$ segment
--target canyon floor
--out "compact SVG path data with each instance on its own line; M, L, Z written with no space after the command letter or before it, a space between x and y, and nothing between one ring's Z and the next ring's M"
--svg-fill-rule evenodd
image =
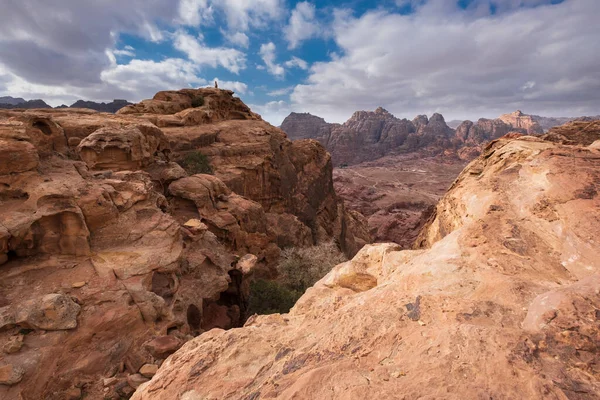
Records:
M346 167L334 169L334 184L336 192L342 197L349 208L358 211L367 218L371 235L376 242L394 242L405 248L410 248L437 203L467 164L465 161L441 156L433 157L424 157L417 153L402 155L391 155L372 161Z

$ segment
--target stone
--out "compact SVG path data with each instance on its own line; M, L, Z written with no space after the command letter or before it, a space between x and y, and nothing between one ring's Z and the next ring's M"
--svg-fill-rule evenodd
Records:
M65 400L77 400L81 399L82 395L82 391L80 388L76 387L72 387L65 392L64 395Z
M158 370L158 366L154 364L145 364L140 368L139 373L143 376L147 378L151 378L155 375Z
M134 389L136 389L141 385L149 380L149 379L139 374L132 374L127 377L127 383Z
M7 343L3 346L3 351L7 354L11 354L19 352L23 346L24 335L18 335L10 338Z
M78 154L81 158L91 169L136 170L149 165L154 161L155 154L167 147L165 135L155 127L137 126L133 125L121 128L109 127L99 129L82 140L77 147Z
M249 275L254 272L258 260L256 256L252 254L246 254L238 260L237 265L236 263L236 268L241 271L243 275Z
M49 330L67 330L77 328L77 320L81 307L68 296L60 294L52 293L36 299L29 300L19 305L8 306L0 309L0 329L18 325L27 328Z
M177 338L171 335L166 335L155 338L145 344L145 347L155 359L164 359L169 355L173 353L182 345L181 341Z
M84 287L87 283L84 281L80 281L82 282L76 282L72 284L72 287L75 288L80 288Z
M20 382L23 378L25 371L21 368L10 364L0 366L0 385L4 385L11 386L16 384Z
M112 386L118 383L119 379L115 377L112 377L108 378L104 378L102 382L103 382L103 386L106 387Z
M22 309L17 309L17 313L16 322L35 329L54 330L65 330L77 328L77 320L81 307L77 304L68 296L59 294L49 294L29 304Z

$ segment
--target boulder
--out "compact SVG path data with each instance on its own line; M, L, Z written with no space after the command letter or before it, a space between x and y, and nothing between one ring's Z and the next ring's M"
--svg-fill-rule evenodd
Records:
M153 163L167 147L164 135L160 130L154 127L149 129L142 129L136 125L119 128L108 127L99 129L82 140L77 147L77 151L82 160L86 162L90 169L131 170L138 170Z
M21 368L10 364L0 366L0 385L4 385L11 386L16 384L20 382L23 378L25 371Z

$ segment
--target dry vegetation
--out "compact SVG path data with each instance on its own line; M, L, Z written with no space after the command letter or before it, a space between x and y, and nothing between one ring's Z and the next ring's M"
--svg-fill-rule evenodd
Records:
M288 248L282 252L279 265L277 267L278 279L274 281L258 280L251 284L251 293L249 301L249 315L258 314L287 313L305 291L326 275L334 266L347 260L333 241L306 248Z

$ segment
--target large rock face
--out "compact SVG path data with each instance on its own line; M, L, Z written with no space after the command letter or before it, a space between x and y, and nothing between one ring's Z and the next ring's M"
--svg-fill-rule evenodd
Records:
M526 131L526 133L531 135L536 134L540 134L544 132L543 128L539 124L538 122L534 120L532 116L524 114L521 110L514 111L516 112L501 115L498 119L505 123L509 125L514 129L522 129Z
M306 246L334 239L351 256L370 240L361 216L347 211L333 190L331 157L317 141L290 142L283 132L263 121L230 92L211 89L159 92L154 99L127 107L115 115L80 109L0 111L0 348L6 353L0 356L0 398L29 400L79 398L126 399L168 355L194 336L216 327L224 329L240 326L245 321L249 279L258 275L271 275L282 246ZM215 175L189 174L175 162L194 152L202 152L211 162Z
M323 118L306 113L292 113L282 122L282 124L280 128L289 135L290 139L294 140L307 139L316 139L324 145L326 145L332 128L334 126L338 126L338 124L328 124Z
M432 398L456 399L473 398L549 398L594 399L600 395L600 330L599 259L600 199L600 150L597 142L591 146L558 144L531 137L497 140L463 171L437 208L436 213L420 237L418 250L399 251L398 246L385 244L366 246L353 260L340 265L308 291L288 314L253 317L240 329L225 331L216 329L197 337L167 359L151 381L142 385L134 395L134 400L179 399L301 399Z

